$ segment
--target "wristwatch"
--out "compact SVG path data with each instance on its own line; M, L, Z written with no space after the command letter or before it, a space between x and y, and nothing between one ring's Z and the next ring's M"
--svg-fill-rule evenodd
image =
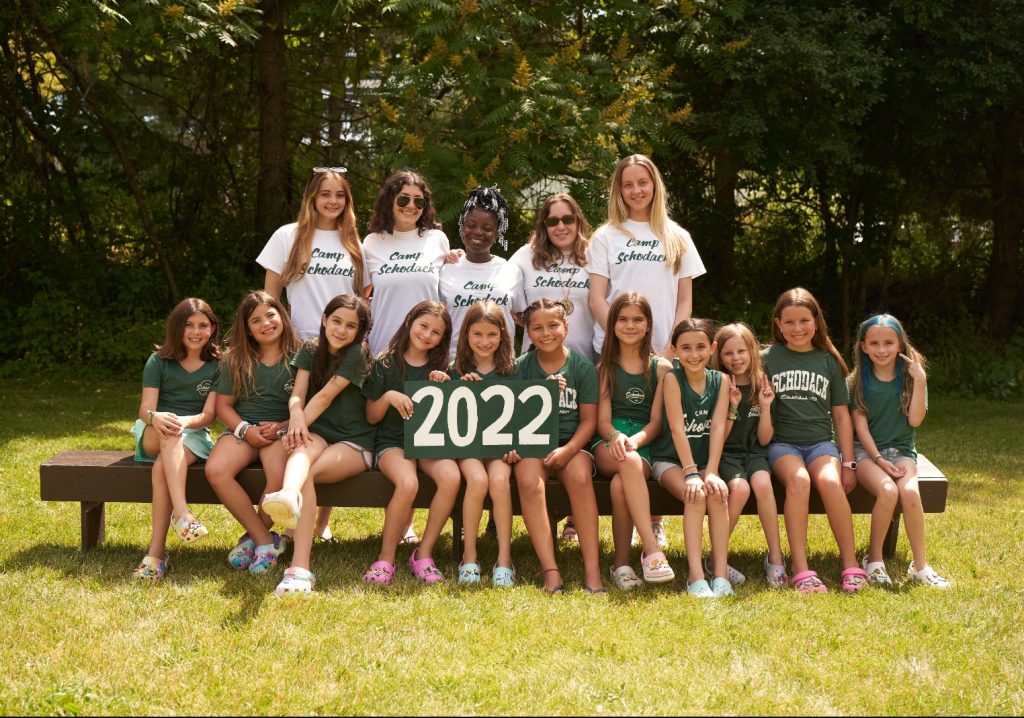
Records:
M857 461L851 461L847 462L842 462L842 468L848 468L852 470L856 470L857 466Z

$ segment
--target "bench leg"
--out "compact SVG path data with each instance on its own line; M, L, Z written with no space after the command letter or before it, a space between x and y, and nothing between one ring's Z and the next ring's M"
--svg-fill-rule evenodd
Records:
M104 541L105 533L105 502L80 502L81 520L81 542L83 551L94 548Z
M886 534L883 544L883 557L890 560L894 556L898 539L900 520L900 513L896 512L893 516L890 526Z
M463 536L464 524L460 505L453 511L452 518L452 559L456 566L460 563L463 551Z

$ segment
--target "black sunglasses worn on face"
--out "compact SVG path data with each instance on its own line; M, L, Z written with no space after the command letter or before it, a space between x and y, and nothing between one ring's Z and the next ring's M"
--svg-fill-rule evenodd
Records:
M406 207L411 200L417 209L424 209L426 201L424 197L420 196L414 197L404 194L399 194L395 200L397 205L401 208Z
M544 219L544 223L547 227L554 228L561 222L567 226L570 226L576 223L576 218L573 214L569 214L559 217L551 215Z

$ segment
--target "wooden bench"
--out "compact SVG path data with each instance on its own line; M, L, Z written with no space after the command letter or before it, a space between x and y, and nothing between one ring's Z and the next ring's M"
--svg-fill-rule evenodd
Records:
M151 465L135 463L132 453L121 451L63 451L40 465L41 499L51 501L72 501L80 504L82 550L95 547L104 540L105 529L105 503L112 502L151 503ZM318 505L340 507L384 508L392 496L393 484L379 472L370 471L341 482L316 485ZM924 512L939 513L945 511L948 483L946 477L922 454L918 460L919 483ZM192 504L220 504L219 500L206 480L202 463L189 467L187 478L187 498ZM554 534L558 518L572 513L565 488L556 480L547 483L547 503ZM648 481L653 514L682 515L684 506L654 481ZM238 479L255 504L261 496L265 481L261 466L252 464L240 473ZM870 515L875 499L859 485L848 496L853 513ZM462 551L461 491L453 513L453 561L459 562ZM610 483L599 479L594 482L599 514L611 515ZM894 555L901 516L897 507L883 546L883 553L888 559ZM421 475L420 487L414 503L415 508L427 508L434 494L434 483ZM820 497L812 490L809 509L811 514L825 514ZM784 505L784 488L776 483L775 490L780 516ZM744 514L757 515L756 501L752 495L744 509ZM514 480L512 494L514 514L522 515Z

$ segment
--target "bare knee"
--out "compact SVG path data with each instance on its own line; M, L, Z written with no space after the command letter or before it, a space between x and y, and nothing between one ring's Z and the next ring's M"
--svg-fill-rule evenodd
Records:
M911 511L922 511L922 502L917 482L913 481L905 484L899 488L899 497L904 512Z
M785 483L787 500L791 499L804 500L809 499L810 493L810 480L809 476L803 473L798 473Z
M900 496L899 490L894 482L890 480L884 480L880 485L876 501L882 505L888 507L894 507Z

